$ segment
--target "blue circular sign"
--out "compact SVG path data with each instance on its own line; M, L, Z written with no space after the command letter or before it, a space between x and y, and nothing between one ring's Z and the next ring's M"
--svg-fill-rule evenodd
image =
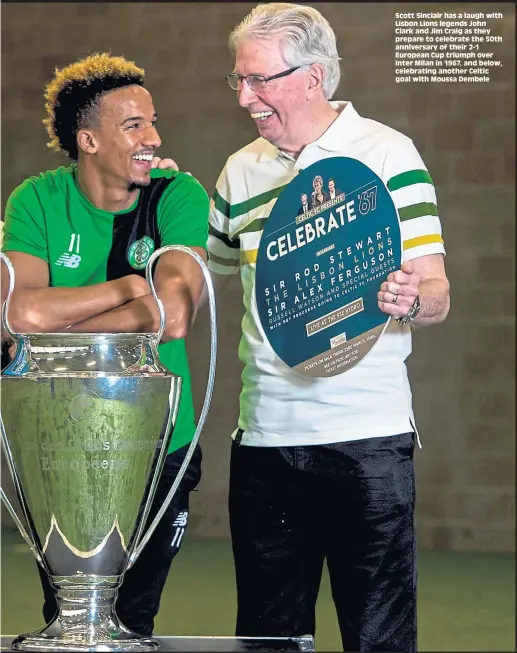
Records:
M400 228L398 214L388 190L381 179L367 165L348 157L331 157L312 164L291 181L278 198L265 225L257 255L255 296L261 324L271 346L277 355L290 367L305 375L322 377L335 375L349 370L369 352L387 327L390 318L378 308L377 292L388 274L400 268L402 255Z

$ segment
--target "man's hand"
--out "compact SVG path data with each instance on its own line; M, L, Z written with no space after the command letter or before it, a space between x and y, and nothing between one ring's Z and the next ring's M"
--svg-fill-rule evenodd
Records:
M179 168L175 161L169 158L160 159L160 157L154 156L151 163L151 168L166 169L171 169L179 171ZM192 176L190 172L186 172L185 174Z
M179 170L179 168L175 161L169 158L161 158L157 156L154 156L151 163L151 168L154 169L156 168L161 169L168 169Z
M13 341L9 344L8 350L10 361L13 361L15 357L17 349L17 343Z
M380 310L396 319L406 316L419 293L420 277L415 271L413 261L407 261L402 264L401 269L389 274L386 281L381 284L380 291L377 293L378 303Z

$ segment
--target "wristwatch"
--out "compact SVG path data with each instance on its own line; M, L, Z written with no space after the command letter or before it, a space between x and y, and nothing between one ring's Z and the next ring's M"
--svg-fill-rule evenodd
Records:
M406 315L400 318L396 318L400 325L405 325L410 324L418 315L420 311L420 304L419 295L415 299L413 304Z

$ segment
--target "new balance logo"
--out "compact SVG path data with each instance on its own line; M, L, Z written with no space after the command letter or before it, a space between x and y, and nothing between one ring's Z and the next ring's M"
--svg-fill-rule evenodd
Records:
M188 519L188 511L181 511L173 523L173 528L175 525L176 530L171 543L171 546L179 549L187 525Z
M188 511L181 511L173 523L173 526L179 526L184 527L187 525L188 519Z
M71 236L70 245L69 244L68 252L64 252L55 262L55 266L63 266L69 268L77 268L81 261L81 256L79 255L80 241L80 234L73 233ZM74 249L74 244L76 253L72 253Z
M81 261L81 256L74 254L63 253L60 257L56 260L55 265L60 266L62 265L69 268L77 268Z

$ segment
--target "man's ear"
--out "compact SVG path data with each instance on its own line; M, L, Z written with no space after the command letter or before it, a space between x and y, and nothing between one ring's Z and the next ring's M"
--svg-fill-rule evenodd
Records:
M312 94L323 89L324 71L323 67L319 64L311 64L309 71L309 80L308 91Z
M87 154L95 154L98 148L98 143L94 133L92 130L82 129L77 132L77 145L79 150Z

